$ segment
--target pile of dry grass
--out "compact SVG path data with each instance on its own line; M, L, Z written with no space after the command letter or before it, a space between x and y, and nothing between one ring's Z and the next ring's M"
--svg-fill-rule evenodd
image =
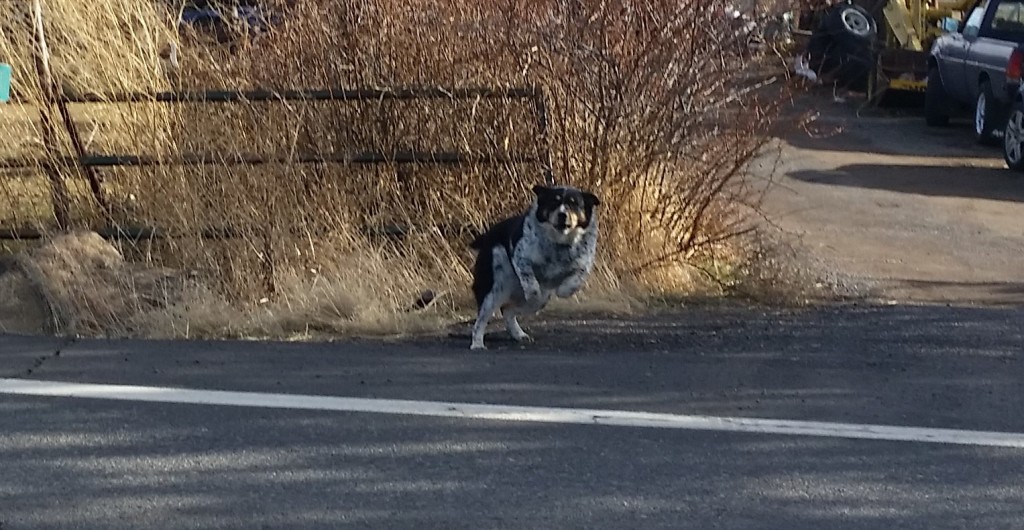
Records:
M439 86L452 88L538 86L545 91L550 120L549 136L542 138L532 101L504 99L206 104L103 104L75 112L91 153L143 154L171 161L183 153L250 154L290 159L341 152L452 151L477 154L524 154L542 160L549 152L556 181L589 188L603 198L600 265L582 298L597 308L627 310L652 294L684 293L695 288L695 270L734 257L728 241L749 227L743 210L758 198L745 176L746 165L765 145L779 96L749 71L756 63L728 38L717 2L685 1L431 0L315 1L277 5L283 20L269 35L225 46L195 32L173 30L177 13L149 0L128 0L99 5L63 0L43 1L53 74L65 91L106 93L173 89ZM173 303L117 329L180 336L214 314L233 316L208 328L277 335L314 330L332 331L412 330L432 327L470 307L468 233L438 227L482 227L490 220L527 206L529 187L543 178L543 162L441 166L425 164L305 164L289 162L246 167L223 163L104 169L104 192L113 210L100 212L75 167L62 168L72 186L73 216L81 226L106 222L167 228L170 237L153 243L125 244L119 250L136 262L183 271L210 287L212 312ZM28 16L0 23L0 57L12 57L20 102L45 108L33 61L31 20ZM38 172L0 181L0 205L16 212L19 190L38 190ZM18 155L45 159L74 152L65 137L57 146L22 142ZM410 315L407 308L425 287L445 294L429 311ZM45 215L0 215L4 224L30 221L45 229L53 225ZM410 228L400 243L374 234L393 225ZM170 70L160 52L174 42L180 67ZM209 229L229 230L238 237L227 241L202 238ZM21 117L18 124L39 139L38 122Z
M215 297L189 278L175 271L144 266L126 262L120 252L96 233L89 231L75 231L50 238L45 243L20 254L13 261L14 265L0 270L0 285L6 286L4 291L20 298L17 305L0 305L0 321L6 326L24 332L45 332L63 335L111 335L118 336L150 333L149 329L140 329L140 325L157 316L161 318L182 308L194 306L208 308ZM174 321L168 321L171 337L188 334L187 330L173 330ZM230 324L222 319L216 324L206 318L210 325ZM27 309L32 315L23 315Z

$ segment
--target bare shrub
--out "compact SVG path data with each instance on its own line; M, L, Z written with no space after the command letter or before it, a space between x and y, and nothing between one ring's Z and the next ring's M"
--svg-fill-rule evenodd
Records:
M551 91L556 135L554 144L562 148L556 155L561 174L571 175L581 185L601 190L610 222L605 224L605 247L620 274L642 279L654 272L655 284L665 281L664 270L706 252L743 229L735 205L751 198L743 176L747 163L765 144L772 110L759 100L758 81L743 80L742 50L731 47L722 26L720 6L705 2L622 2L603 2L592 9L556 9L532 39L534 48L551 50L537 65Z
M69 0L45 1L57 76L70 90L98 92L170 89L441 86L453 88L535 86L543 88L550 128L544 137L531 100L448 98L408 101L105 105L102 115L78 113L79 127L94 131L93 152L142 154L171 161L185 153L205 153L226 159L240 153L280 158L283 163L262 165L165 165L104 171L107 193L114 197L116 223L165 227L170 237L143 248L125 248L125 253L158 265L195 272L238 316L229 328L240 334L422 330L469 307L467 227L478 230L491 220L527 206L530 185L543 180L548 156L555 181L590 188L603 199L600 266L584 296L604 308L631 308L650 293L684 292L694 288L693 268L730 256L729 239L749 229L744 207L757 203L756 191L744 176L748 162L764 147L779 97L755 71L758 64L728 38L719 1L424 0L316 1L281 4L284 22L268 35L226 47L192 31L173 31L175 13L143 0L125 0L91 10ZM449 151L484 155L525 154L534 161L453 166L425 164L300 164L297 158L335 153L392 153L400 151ZM0 28L0 55L15 56L19 98L38 105L27 26L16 23ZM172 328L171 336L201 317L194 307L151 318L145 326ZM410 315L408 305L424 287L447 294L430 311ZM180 52L180 69L168 72L160 51L171 41ZM210 230L228 230L236 237L228 242L202 238ZM407 236L396 244L379 232L405 226ZM65 141L57 152L35 152L39 156L70 153ZM83 205L78 219L98 219ZM72 168L65 168L68 179L80 178Z

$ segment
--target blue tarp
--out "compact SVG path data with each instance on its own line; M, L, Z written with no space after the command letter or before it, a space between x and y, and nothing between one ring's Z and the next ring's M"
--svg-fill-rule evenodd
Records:
M4 63L0 63L0 103L6 103L9 99L11 82L12 70L10 65Z

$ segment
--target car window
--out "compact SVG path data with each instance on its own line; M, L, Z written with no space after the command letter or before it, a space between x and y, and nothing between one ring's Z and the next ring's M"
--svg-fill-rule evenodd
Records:
M989 26L991 30L998 32L1024 33L1024 1L1002 1L996 8Z
M979 34L984 17L987 6L987 1L974 9L971 13L965 24L962 32L965 37L975 37Z

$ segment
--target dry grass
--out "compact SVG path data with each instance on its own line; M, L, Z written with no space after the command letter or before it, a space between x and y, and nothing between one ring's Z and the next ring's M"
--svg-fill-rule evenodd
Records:
M540 138L533 107L528 100L460 100L287 103L99 105L75 108L76 122L93 153L149 155L171 160L183 153L250 154L290 157L346 152L411 150L540 155L549 147L556 180L594 190L604 203L599 267L580 300L561 308L629 312L654 297L691 292L708 278L695 270L739 259L729 240L749 227L744 208L757 203L757 192L745 178L747 163L764 147L779 98L740 74L755 64L724 38L716 2L619 0L611 2L397 0L301 2L283 9L285 22L269 35L229 47L188 31L173 31L174 13L149 0L97 3L45 0L45 20L55 79L65 91L107 93L174 89L431 86L542 86L551 112L550 138ZM543 168L537 163L448 167L409 165L282 164L244 167L217 163L201 167L170 165L102 170L112 222L167 227L173 236L158 242L118 247L132 262L179 271L195 280L182 284L182 291L127 319L78 303L97 314L72 326L76 332L161 336L290 335L325 333L410 332L433 329L470 310L468 233L442 233L437 225L483 227L487 222L527 206L529 186L541 180ZM13 155L37 159L73 153L66 134L46 150L36 114L42 98L32 58L30 17L0 21L0 57L13 57L17 96L23 105L3 109L0 142ZM37 168L19 176L0 175L0 221L52 228L52 214L45 214L46 184ZM63 167L65 180L72 183L73 218L84 227L104 220L76 167ZM444 294L428 311L406 311L421 291L428 288ZM372 234L390 224L415 228L399 244ZM170 72L160 54L172 40L180 47L180 68ZM230 227L239 237L228 242L203 239L202 230ZM137 291L122 285L115 290L126 297Z

